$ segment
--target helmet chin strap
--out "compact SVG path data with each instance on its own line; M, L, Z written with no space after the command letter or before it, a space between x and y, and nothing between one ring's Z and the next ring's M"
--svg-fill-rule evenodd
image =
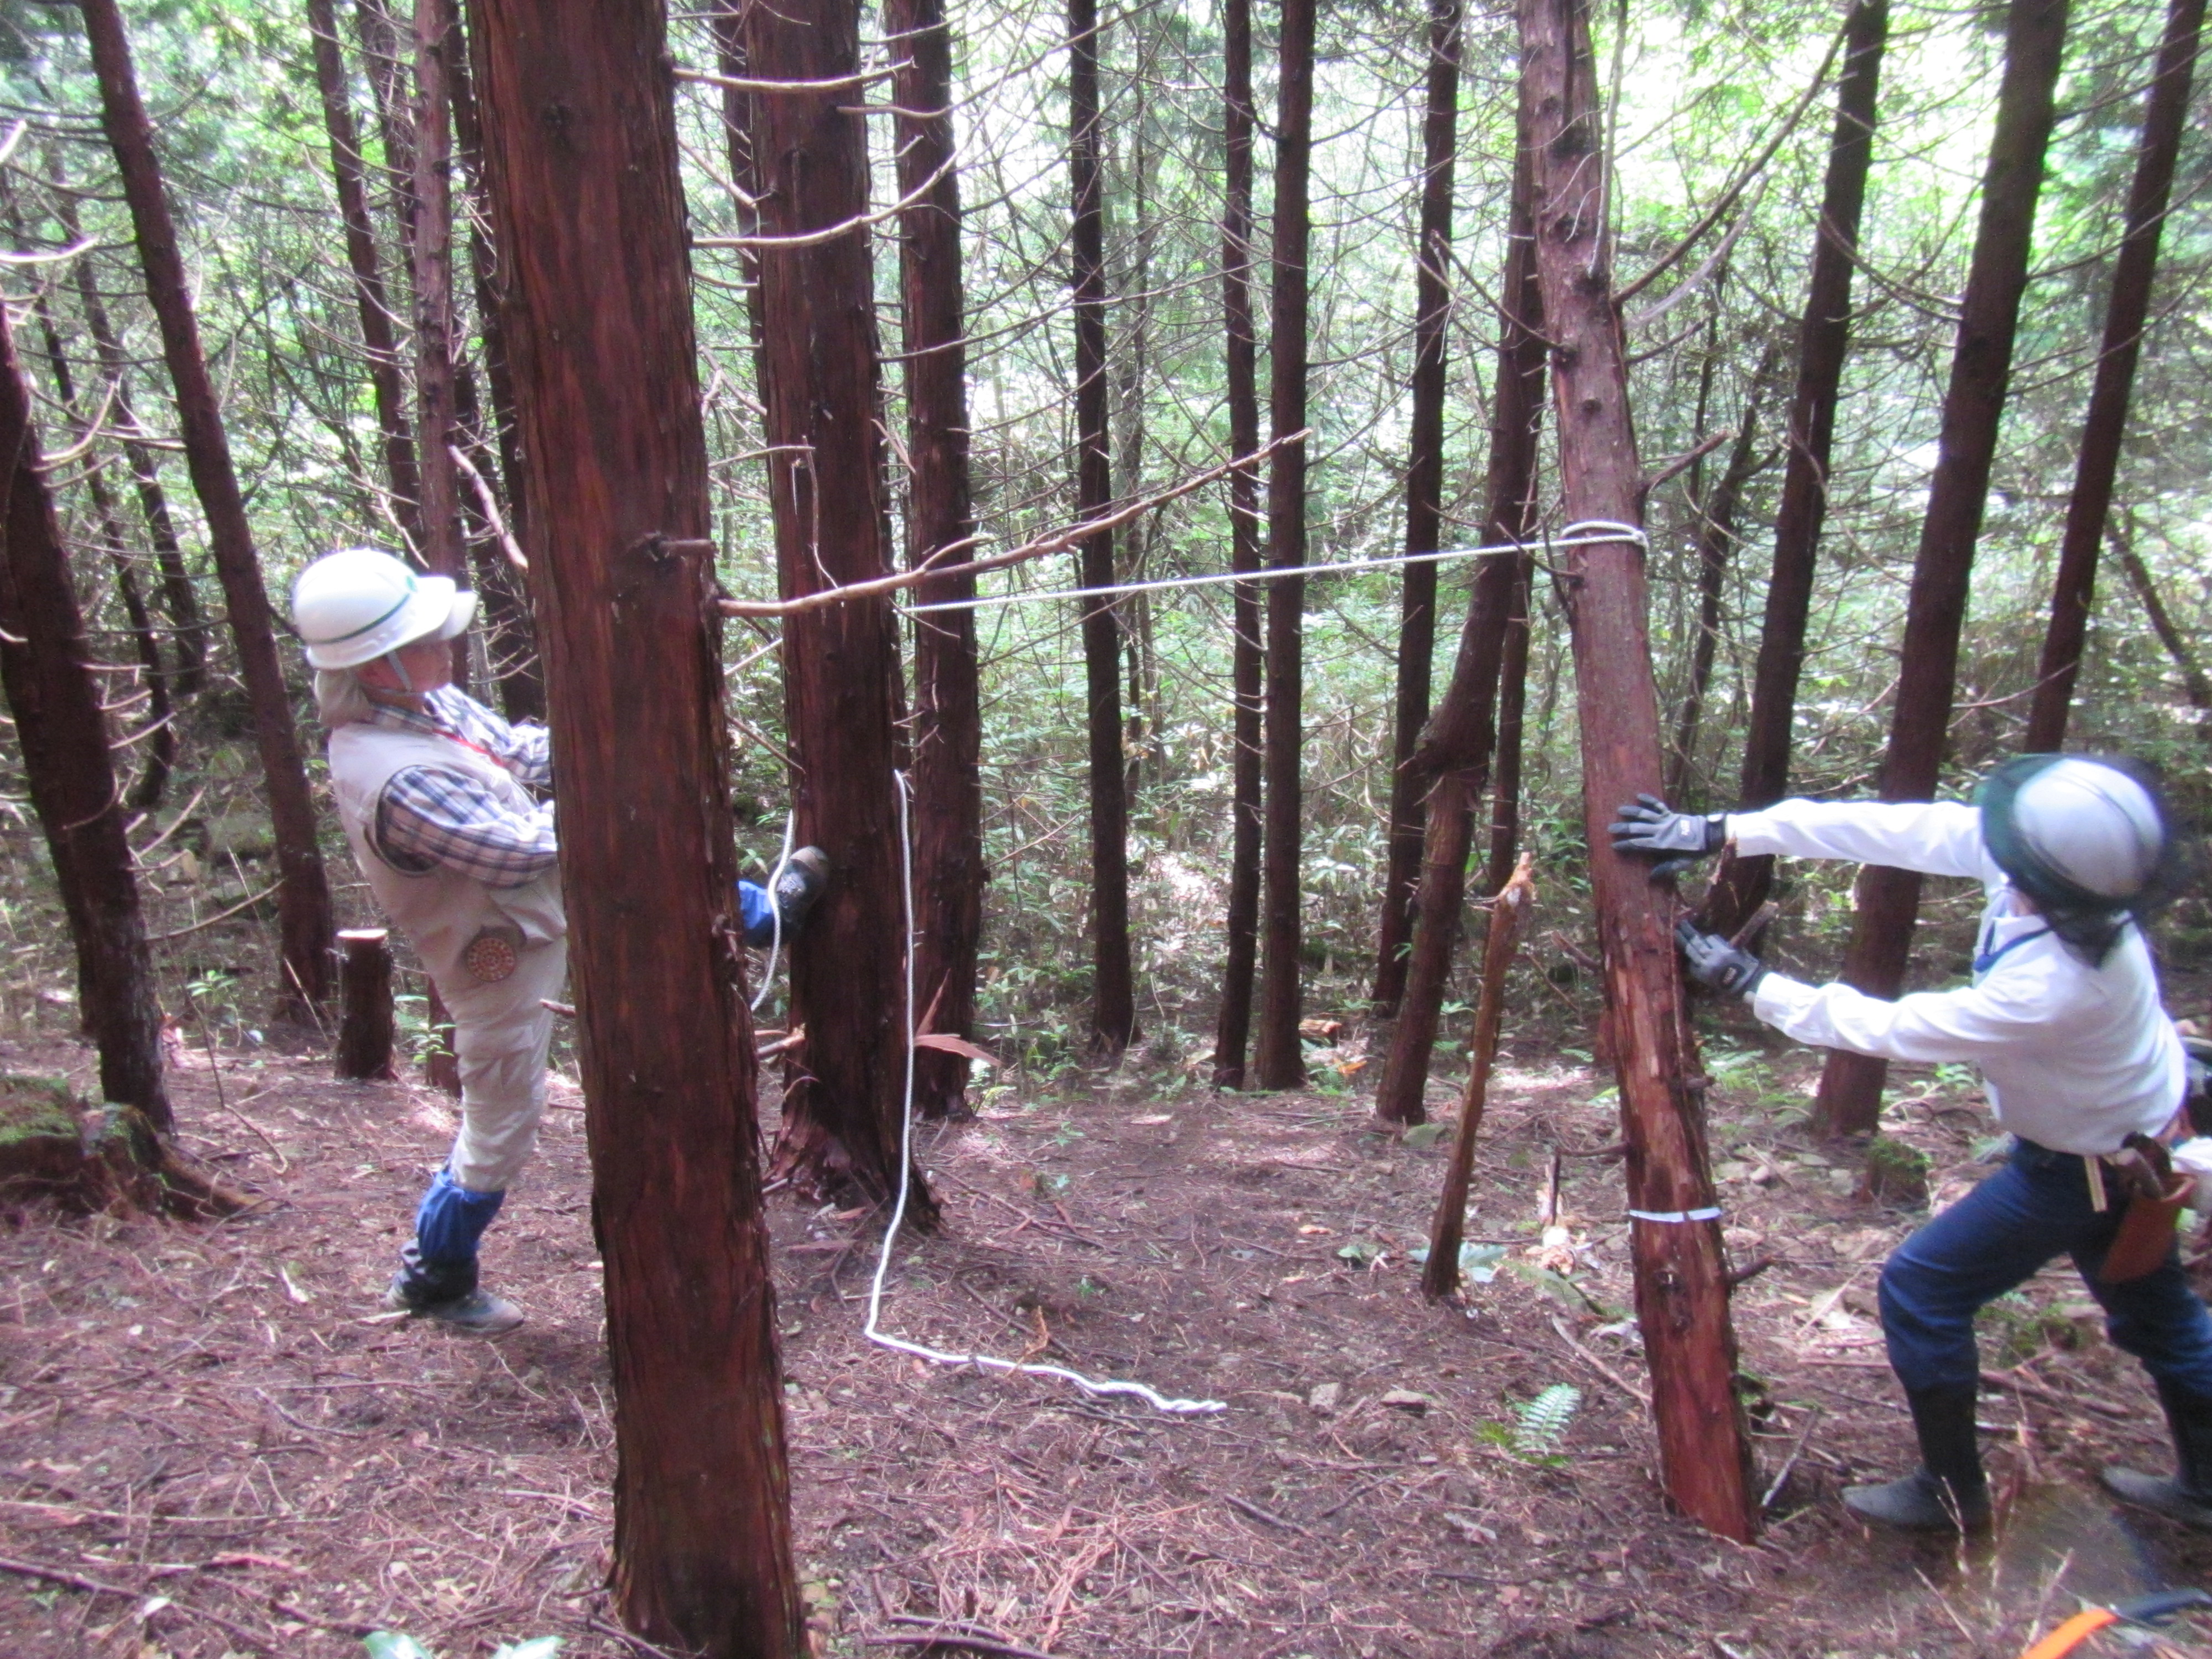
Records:
M409 695L414 695L416 690L398 648L385 653L385 659L398 679L403 690Z

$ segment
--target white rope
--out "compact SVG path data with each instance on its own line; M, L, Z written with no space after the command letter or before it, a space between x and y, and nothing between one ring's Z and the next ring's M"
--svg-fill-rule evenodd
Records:
M916 1077L915 947L917 934L915 915L912 848L909 824L911 784L903 771L894 771L898 796L906 929L905 1001L907 1040L898 1190L870 1288L864 1334L872 1343L940 1365L1058 1378L1095 1397L1121 1395L1136 1397L1158 1411L1174 1414L1212 1413L1226 1410L1225 1401L1167 1398L1145 1384L1128 1381L1093 1379L1058 1365L1037 1364L976 1353L948 1353L881 1331L880 1313L884 1281L909 1197Z
M1530 543L1508 543L1473 548L1376 556L1287 568L1266 568L1247 572L1219 572L1157 579L1074 590L1048 590L945 601L902 607L908 615L1114 597L1143 592L1244 582L1260 583L1310 575L1384 568L1413 564L1437 564L1523 551ZM1547 549L1626 543L1648 550L1648 538L1642 528L1616 521L1589 519L1567 526L1557 535L1542 538Z
M795 812L787 811L786 826L779 858L770 874L767 890L772 923L771 952L762 977L761 987L749 1006L751 1012L757 1012L770 992L781 942L781 918L777 888L791 859L795 828Z

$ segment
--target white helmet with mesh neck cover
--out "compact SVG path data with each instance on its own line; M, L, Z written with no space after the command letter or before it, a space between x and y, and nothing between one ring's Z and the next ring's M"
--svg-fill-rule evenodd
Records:
M1984 834L1992 856L2020 890L2042 910L2061 937L2100 962L2130 917L2142 919L2172 896L2182 874L2182 848L2168 822L2154 775L2130 761L2082 756L2033 755L2009 760L1990 775L1978 793Z
M355 669L405 645L428 637L447 641L465 632L475 613L476 594L458 589L452 579L417 573L391 554L368 547L334 551L304 568L292 586L292 617L309 664L319 671Z

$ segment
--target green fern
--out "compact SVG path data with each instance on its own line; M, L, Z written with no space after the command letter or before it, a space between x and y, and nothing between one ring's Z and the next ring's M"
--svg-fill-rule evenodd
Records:
M1513 1439L1514 1450L1525 1458L1542 1458L1555 1455L1582 1401L1582 1391L1572 1384L1553 1383L1517 1408Z

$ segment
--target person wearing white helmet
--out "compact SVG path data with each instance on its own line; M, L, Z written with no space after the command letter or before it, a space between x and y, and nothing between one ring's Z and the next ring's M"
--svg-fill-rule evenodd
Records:
M2116 1280L2103 1272L2129 1206L2122 1181L2184 1133L2185 1060L2141 924L2178 885L2181 853L2151 776L2128 761L2038 754L2006 762L1984 779L1974 804L1837 804L1791 799L1761 811L1705 816L1676 813L1651 796L1623 806L1611 829L1616 849L1689 862L1732 843L1739 854L1838 859L1980 880L1987 897L1968 986L1881 1000L1841 983L1813 986L1774 971L1732 942L1682 922L1676 933L1690 976L1710 988L1746 998L1759 1018L1806 1043L1905 1061L1976 1063L1997 1121L2015 1137L2008 1163L1907 1239L1884 1265L1878 1293L1888 1356L1911 1408L1923 1465L1903 1480L1846 1490L1844 1504L1863 1521L1914 1530L1985 1526L1990 1510L1974 1425L1979 1368L1972 1324L1977 1310L2066 1253L2104 1310L2111 1339L2147 1366L2172 1428L2179 1469L2172 1479L2108 1468L2104 1484L2120 1498L2212 1530L2212 1318L2185 1281L2166 1215L2166 1246L2148 1271Z
M291 606L329 738L330 769L341 820L357 862L384 912L411 942L453 1018L462 1088L461 1125L447 1160L421 1200L387 1305L477 1334L496 1335L522 1322L519 1309L479 1285L479 1243L532 1152L543 1109L552 1017L544 1001L559 993L566 963L553 807L532 795L552 782L548 732L534 723L511 724L450 684L453 645L472 620L476 597L445 577L421 574L383 550L350 548L317 560L295 581ZM750 943L793 931L823 885L828 863L818 849L803 848L788 860L774 899L752 884L741 884L741 908Z

